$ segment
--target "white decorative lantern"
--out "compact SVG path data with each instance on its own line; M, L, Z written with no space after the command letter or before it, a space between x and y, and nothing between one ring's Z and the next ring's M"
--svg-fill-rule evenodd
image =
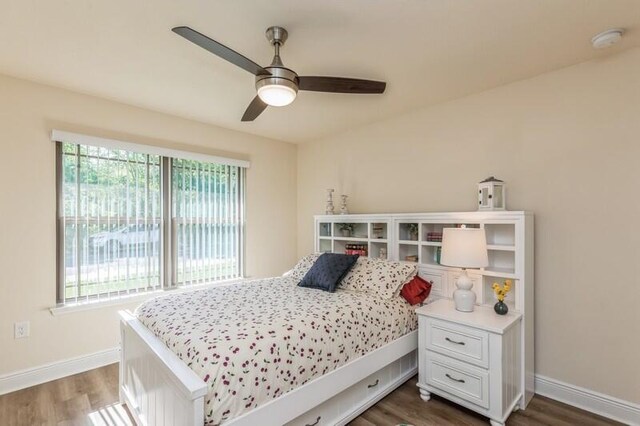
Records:
M480 182L478 186L478 192L479 210L483 211L502 210L506 210L505 184L503 181L492 176Z

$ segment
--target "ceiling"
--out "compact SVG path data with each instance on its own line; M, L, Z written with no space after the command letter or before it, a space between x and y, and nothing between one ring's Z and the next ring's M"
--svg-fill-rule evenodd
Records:
M636 0L293 0L246 1L230 0L56 0L0 0L0 73L28 79L258 135L293 142L305 142L408 111L480 91L624 49L640 45L640 1ZM273 53L263 34L268 25L284 25L290 36L281 53L283 62L301 75L326 75L385 80L388 84L384 95L353 95L301 92L295 102L287 107L267 109L255 122L243 123L239 119L255 94L253 76L177 36L169 30L178 25L187 25L227 45L264 66L270 62ZM593 50L589 39L596 33L616 26L628 29L622 43L605 52Z

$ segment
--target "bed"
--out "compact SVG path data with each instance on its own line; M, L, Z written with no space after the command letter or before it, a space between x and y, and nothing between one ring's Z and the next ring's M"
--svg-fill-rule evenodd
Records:
M416 373L417 321L414 309L400 297L385 299L370 293L340 289L333 293L298 287L299 276L293 275L250 281L163 296L145 302L133 313L121 312L122 350L121 375L121 398L128 406L138 424L233 425L277 425L290 424L313 425L344 424Z

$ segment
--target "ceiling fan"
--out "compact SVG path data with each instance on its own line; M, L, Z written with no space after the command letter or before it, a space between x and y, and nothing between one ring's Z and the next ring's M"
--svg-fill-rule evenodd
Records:
M276 52L270 66L262 67L244 56L216 41L186 26L180 26L172 29L172 31L201 47L243 69L255 75L255 83L257 95L249 105L242 117L242 121L253 121L269 106L284 106L293 102L299 90L322 92L360 94L380 94L384 92L386 86L385 82L338 77L308 76L300 76L292 70L284 66L279 54L281 48L287 39L288 33L284 28L276 26L271 27L266 30L266 36Z

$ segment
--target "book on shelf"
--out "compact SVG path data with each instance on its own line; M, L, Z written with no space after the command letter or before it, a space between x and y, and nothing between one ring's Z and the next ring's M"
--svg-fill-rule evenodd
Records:
M368 254L367 244L347 244L345 247L345 254L350 255L354 255L367 256Z
M434 254L434 260L436 264L440 265L441 259L442 247L437 247Z
M442 242L442 238L443 234L442 232L428 232L427 235L426 241L429 242Z

